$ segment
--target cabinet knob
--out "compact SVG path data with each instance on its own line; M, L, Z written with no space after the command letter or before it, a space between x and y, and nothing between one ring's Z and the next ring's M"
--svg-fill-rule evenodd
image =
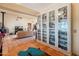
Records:
M77 33L77 30L75 29L72 31L75 33Z

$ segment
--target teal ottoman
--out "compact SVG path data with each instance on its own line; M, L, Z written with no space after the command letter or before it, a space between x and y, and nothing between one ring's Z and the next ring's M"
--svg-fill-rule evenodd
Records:
M27 50L30 55L35 56L45 56L46 54L46 53L36 48L31 47Z
M29 53L26 51L20 51L18 54L18 56L29 56Z

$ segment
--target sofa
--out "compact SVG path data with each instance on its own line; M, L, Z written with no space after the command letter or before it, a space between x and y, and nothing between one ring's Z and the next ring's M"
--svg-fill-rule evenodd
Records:
M33 36L33 32L31 31L18 31L16 34L17 38L23 38L32 37Z

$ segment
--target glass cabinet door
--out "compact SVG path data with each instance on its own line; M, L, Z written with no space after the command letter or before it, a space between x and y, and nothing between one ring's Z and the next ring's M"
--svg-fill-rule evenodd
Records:
M47 42L47 14L43 14L42 17L42 36L43 42Z
M41 16L38 16L37 22L38 26L38 30L37 34L38 40L41 40Z
M67 39L68 32L67 34L68 27L68 23L67 20L68 22L67 15L67 6L64 7L59 9L58 10L58 28L59 26L58 31L58 47L62 49L67 50L67 41L68 37Z
M51 11L50 13L49 11L49 44L54 45L55 45L55 11Z

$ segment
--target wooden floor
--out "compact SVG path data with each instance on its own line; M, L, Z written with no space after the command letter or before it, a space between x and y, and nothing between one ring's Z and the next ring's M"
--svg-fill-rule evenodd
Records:
M51 56L64 56L64 54L54 49L50 48L50 47L39 42L35 40L30 40L17 46L9 49L8 54L7 52L6 56L17 56L18 52L22 50L26 50L30 47L40 48L42 50Z

